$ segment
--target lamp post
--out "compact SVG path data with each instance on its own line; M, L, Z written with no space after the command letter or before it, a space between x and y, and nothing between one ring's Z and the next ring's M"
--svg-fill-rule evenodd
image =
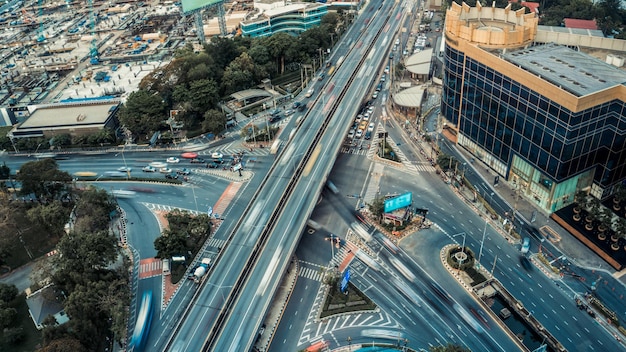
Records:
M461 235L463 236L462 247L462 252L465 256L465 248L466 234L465 232L461 232L461 233L456 234L452 236L453 238Z
M485 223L482 238L479 252L477 264L478 268L480 268L480 259L482 255L483 246L486 233L487 223L487 217L485 217Z

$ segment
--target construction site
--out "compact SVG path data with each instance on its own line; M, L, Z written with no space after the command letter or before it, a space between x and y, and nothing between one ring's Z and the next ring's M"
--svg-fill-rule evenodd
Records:
M168 63L177 49L189 43L200 49L197 28L198 21L192 16L184 16L180 2L166 1L112 1L90 0L79 1L45 0L10 0L0 7L0 103L3 109L15 110L18 120L26 106L111 96L123 99L137 88L142 78L155 69ZM204 11L202 22L203 34L207 36L235 34L240 22L253 7L251 1L246 9L245 2L226 4L219 2L220 11ZM226 33L213 13L223 14Z

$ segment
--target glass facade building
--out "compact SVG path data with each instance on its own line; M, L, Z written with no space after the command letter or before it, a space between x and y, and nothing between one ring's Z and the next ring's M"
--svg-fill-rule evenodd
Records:
M622 181L626 176L626 88L622 82L626 82L625 72L583 53L552 44L535 46L527 44L521 47L491 45L487 48L468 41L461 43L461 39L446 31L446 42L441 113L456 132L457 142L515 185L522 194L547 211L552 212L573 202L576 190L589 187L594 196L601 198L610 194L612 186Z
M305 4L298 6L299 4L289 5L283 9L269 10L258 18L242 22L241 27L242 35L252 37L256 37L269 36L275 33L284 32L295 35L317 26L321 23L321 19L328 11L327 5L323 4Z

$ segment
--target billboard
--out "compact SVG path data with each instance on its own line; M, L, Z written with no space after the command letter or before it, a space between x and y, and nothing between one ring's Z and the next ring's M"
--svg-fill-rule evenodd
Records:
M344 274L344 276L341 282L340 287L341 292L344 293L347 291L349 281L350 277L350 270L351 269L347 268Z
M222 0L182 0L182 9L184 14L188 14L203 8L209 7L224 1Z
M409 206L412 202L412 193L408 192L399 196L385 200L384 205L384 212L387 213L394 211L394 210Z

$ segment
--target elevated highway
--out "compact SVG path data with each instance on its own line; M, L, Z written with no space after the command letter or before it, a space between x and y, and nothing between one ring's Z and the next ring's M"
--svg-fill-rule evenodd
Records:
M241 351L250 349L275 291L297 245L303 229L336 158L343 140L364 98L387 57L387 50L400 23L402 8L393 2L378 2L371 4L349 29L334 51L333 62L343 61L328 82L316 82L316 91L322 91L290 140L285 141L272 168L232 233L209 276L199 289L171 338L156 348L171 351ZM287 127L280 137L285 139L289 132Z

